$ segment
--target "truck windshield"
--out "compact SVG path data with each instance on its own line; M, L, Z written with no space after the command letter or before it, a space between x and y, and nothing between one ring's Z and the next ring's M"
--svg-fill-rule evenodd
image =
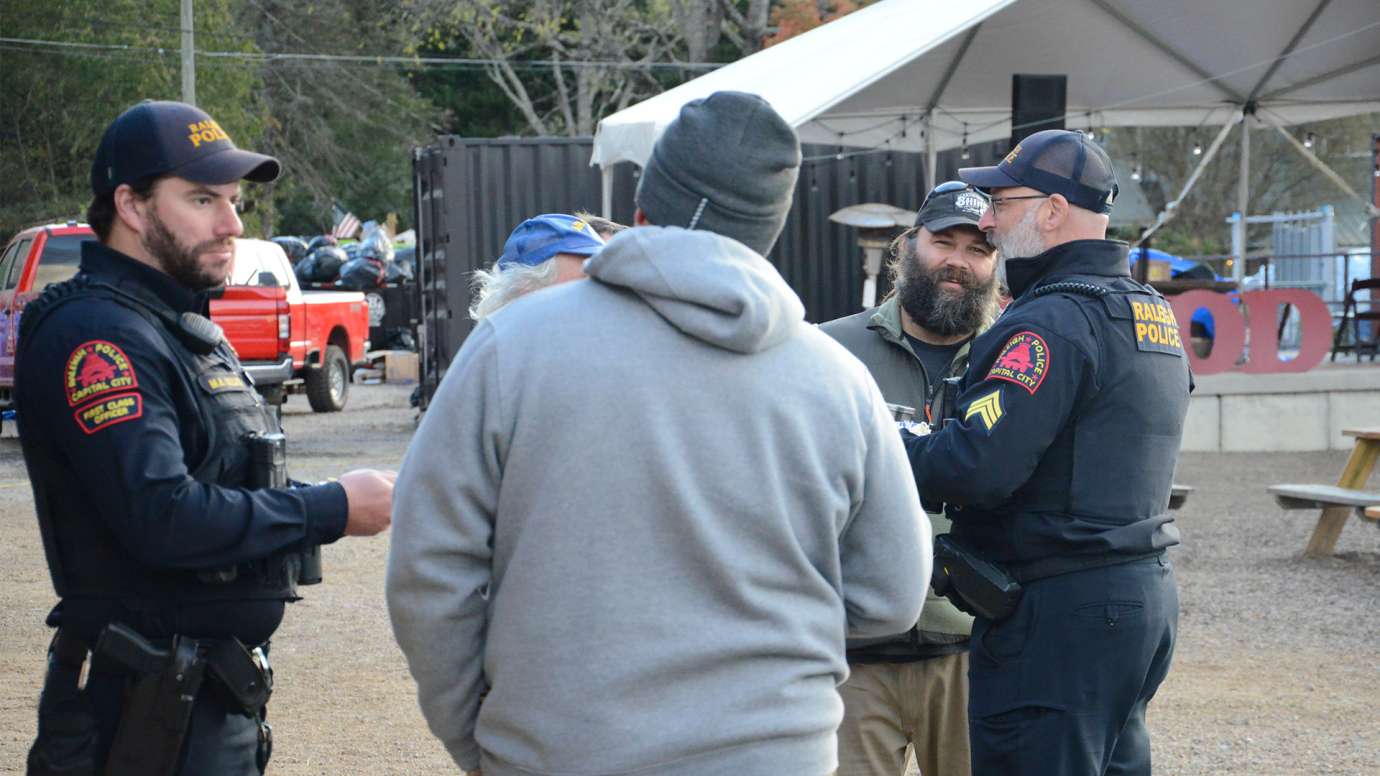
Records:
M76 274L80 261L81 250L80 245L85 240L92 238L87 234L50 235L45 244L32 286L32 291L41 291L49 285L67 280Z

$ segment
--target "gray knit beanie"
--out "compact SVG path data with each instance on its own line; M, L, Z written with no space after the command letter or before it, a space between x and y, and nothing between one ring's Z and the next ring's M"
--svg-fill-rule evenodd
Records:
M686 104L656 143L639 182L634 201L652 224L705 230L736 239L764 256L770 251L785 224L802 158L796 133L764 99L741 92L721 91Z

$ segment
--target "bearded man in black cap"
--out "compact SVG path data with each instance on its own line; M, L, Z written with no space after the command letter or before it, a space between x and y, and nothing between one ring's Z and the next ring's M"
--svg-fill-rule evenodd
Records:
M978 225L988 206L988 197L962 181L953 181L938 185L924 200L913 226L892 243L894 293L875 308L820 325L823 331L836 339L867 366L889 404L924 423L943 379L964 373L972 338L993 321L997 310L997 254ZM972 617L930 592L920 621L907 631L887 637L849 641L850 678L840 689L846 713L839 732L839 776L902 776L907 746L913 746L921 773L965 776L969 766L967 715L967 650ZM936 514L932 519L936 535L948 532L948 520Z
M217 122L193 105L144 101L120 115L103 135L92 169L93 198L87 217L100 242L85 242L78 276L48 289L25 309L16 361L19 428L50 572L60 601L47 620L56 629L39 710L38 738L27 761L29 774L262 774L272 746L264 711L271 685L267 646L300 582L311 582L312 549L346 535L375 535L389 526L393 474L368 470L349 471L335 483L287 488L286 483L281 432L219 328L208 319L208 292L224 284L231 270L239 222L240 181L269 182L279 174L278 160L238 149Z
M1014 300L992 327L976 339L952 417L935 433L906 439L922 498L944 502L952 533L938 540L936 587L976 616L972 632L969 715L973 773L981 776L1150 774L1150 748L1145 716L1149 702L1169 670L1178 616L1177 592L1166 548L1180 541L1167 505L1193 380L1170 306L1155 290L1130 279L1126 244L1104 239L1117 185L1107 153L1079 131L1048 130L1026 137L995 167L960 169L962 180L990 191L992 206L980 224L1003 255L1006 277Z

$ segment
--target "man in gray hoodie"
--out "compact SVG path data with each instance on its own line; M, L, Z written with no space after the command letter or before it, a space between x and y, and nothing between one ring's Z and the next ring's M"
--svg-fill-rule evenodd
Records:
M590 282L566 284L515 302L480 322L450 367L408 451L397 484L386 592L395 635L406 656L427 722L460 767L492 776L587 774L824 776L834 770L842 704L835 687L846 678L845 638L896 634L917 621L930 569L930 530L884 399L863 366L827 336L804 322L801 302L765 258L785 222L801 159L796 134L763 99L723 91L688 104L657 143L636 192L638 227L618 235L585 264Z

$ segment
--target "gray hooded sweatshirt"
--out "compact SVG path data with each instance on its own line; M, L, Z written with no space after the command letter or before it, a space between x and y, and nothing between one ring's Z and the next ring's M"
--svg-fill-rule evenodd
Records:
M396 486L386 594L395 635L409 662L427 724L463 769L482 765L486 776L549 774L730 775L831 773L842 706L835 687L846 678L845 637L892 635L917 621L930 571L930 532L894 423L866 369L833 340L804 322L801 302L767 261L736 241L706 232L648 227L624 231L586 264L591 279L533 293L487 318L471 334L448 371L407 453Z

